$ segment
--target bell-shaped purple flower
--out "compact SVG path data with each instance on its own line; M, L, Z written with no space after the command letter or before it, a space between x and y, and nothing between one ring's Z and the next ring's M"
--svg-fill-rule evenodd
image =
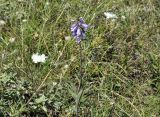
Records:
M89 25L86 24L82 18L78 18L80 19L74 23L71 27L71 30L72 34L76 40L78 44L79 43L80 43L82 39L85 39L86 35L85 35L87 28L88 30Z

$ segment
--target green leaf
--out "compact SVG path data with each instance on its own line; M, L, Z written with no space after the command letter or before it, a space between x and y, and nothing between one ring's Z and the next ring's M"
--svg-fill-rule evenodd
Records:
M72 84L68 85L69 89L68 87L68 91L75 100L77 96L77 94L76 87L71 83Z
M77 96L77 95L78 94L71 89L69 88L68 87L68 91L75 100Z
M81 89L76 97L76 103L79 103L79 101L82 95L83 91L83 89Z
M42 106L42 109L46 112L47 112L47 108L44 106Z
M42 96L34 101L38 104L46 101L47 100L45 96L43 94Z

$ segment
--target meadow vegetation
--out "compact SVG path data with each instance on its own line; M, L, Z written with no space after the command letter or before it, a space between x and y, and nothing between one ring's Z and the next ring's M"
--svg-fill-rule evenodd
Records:
M83 90L79 105L79 117L160 117L160 0L0 0L0 88L0 117L75 117L76 111L76 102L79 95L78 88L81 76L83 79ZM80 63L79 46L71 34L70 28L74 20L82 16L86 23L90 25L89 29L87 30L86 37L82 42L82 68L83 76L80 72ZM45 54L47 57L45 62L41 63L34 63L31 58L34 53ZM118 17L115 19L107 19L103 12L113 12Z

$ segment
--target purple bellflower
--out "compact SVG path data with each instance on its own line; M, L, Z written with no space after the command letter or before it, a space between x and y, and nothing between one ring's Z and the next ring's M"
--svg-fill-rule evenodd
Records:
M72 34L76 40L78 44L80 43L82 39L85 39L86 35L86 33L85 35L87 28L88 30L89 25L88 25L84 22L83 18L79 18L78 21L77 21L71 26L71 30Z

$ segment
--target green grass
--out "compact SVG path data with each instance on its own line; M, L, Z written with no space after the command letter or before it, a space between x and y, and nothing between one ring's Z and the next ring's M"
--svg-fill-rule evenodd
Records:
M83 17L86 23L90 25L86 40L82 41L83 67L83 83L84 90L80 102L80 107L79 116L82 117L160 117L160 28L160 0L71 0L4 0L0 0L0 20L4 20L6 23L4 26L0 25L0 117L6 116L17 117L70 117L75 116L76 110L76 105L75 101L78 94L78 88L80 76L79 47L73 38L70 40L65 40L65 36L71 36L70 27L72 23L71 19L76 19L79 17ZM47 62L35 64L31 58L32 54L37 52L48 56ZM115 21L107 20L103 13L108 11L115 13L119 17ZM124 20L120 19L123 15L127 18ZM11 38L15 38L14 42L9 41Z

